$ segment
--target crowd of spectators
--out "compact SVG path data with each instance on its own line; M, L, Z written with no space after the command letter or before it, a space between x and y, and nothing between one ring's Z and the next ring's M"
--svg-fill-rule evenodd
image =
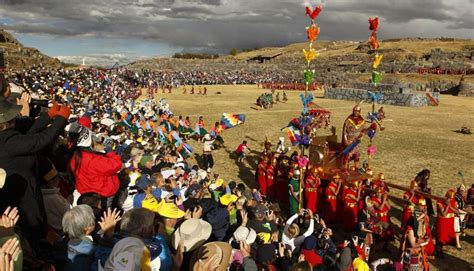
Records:
M172 108L164 99L136 99L141 95L140 88L155 79L158 85L170 80L178 84L254 83L260 80L273 80L277 74L258 75L234 73L218 76L197 72L150 73L138 74L127 70L105 71L92 69L72 70L54 70L41 67L10 74L8 78L1 78L0 109L0 211L3 211L0 235L0 270L277 270L368 270L368 256L362 251L363 241L356 231L346 236L337 238L322 218L310 208L297 210L288 217L285 200L278 200L281 195L267 196L236 181L222 179L211 165L204 166L190 163L189 156L192 151L186 143L187 137L182 134L182 119L173 117ZM204 152L211 152L213 142L217 135L212 133L200 134L195 138L204 141ZM285 194L288 200L288 175L279 194ZM297 163L297 156L286 157L289 161L288 166ZM272 157L273 150L267 149L264 156ZM391 260L379 262L390 265Z

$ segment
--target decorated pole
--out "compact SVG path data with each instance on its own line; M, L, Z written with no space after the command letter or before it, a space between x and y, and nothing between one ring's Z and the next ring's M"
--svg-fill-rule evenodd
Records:
M303 114L307 114L307 103L304 102L308 100L308 95L309 85L313 83L314 80L315 70L311 68L311 62L317 57L318 53L313 47L313 43L319 35L320 29L315 22L316 18L322 10L322 6L318 5L313 11L310 6L305 8L306 14L310 19L311 23L309 27L306 27L306 31L307 37L309 41L309 45L308 50L303 49L303 54L305 58L306 62L304 73L305 92L303 100L304 108ZM299 192L299 209L303 208L302 207L303 197L303 186L305 175L305 169L308 162L307 158L305 159L304 155L304 151L305 147L304 144L300 144L301 149L300 158L298 162L298 165L300 169ZM305 133L304 129L299 131L303 136Z
M383 128L380 123L380 118L375 111L375 105L379 100L383 94L378 90L379 83L381 79L382 75L377 69L381 62L383 56L378 53L379 43L377 37L377 31L379 23L379 17L371 17L368 19L369 25L369 29L371 32L368 42L370 47L374 54L374 59L372 63L372 71L371 75L372 81L374 88L373 92L369 91L369 97L372 102L372 111L369 115L369 119L370 119L372 123L369 129L368 135L369 139L369 143L367 151L368 155L368 168L370 168L370 162L372 157L377 150L376 146L372 144L373 138L375 134L377 129L377 125L380 125L382 130Z
M313 11L310 7L305 7L306 13L310 19L311 25L308 27L306 27L306 31L307 37L309 41L309 46L308 50L303 49L303 53L306 61L306 66L304 70L305 94L306 99L309 89L309 85L313 83L314 80L315 70L311 68L311 63L318 55L317 51L313 47L313 43L318 37L320 32L320 28L318 26L314 21L319 14L322 10L322 6L318 5Z

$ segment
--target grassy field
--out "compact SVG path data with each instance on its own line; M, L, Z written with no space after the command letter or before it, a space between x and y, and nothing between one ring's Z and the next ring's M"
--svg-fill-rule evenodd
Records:
M455 132L462 126L474 127L474 98L442 96L440 105L436 107L423 107L415 108L385 105L386 118L384 131L379 131L374 139L378 152L372 162L373 173L385 172L386 180L407 186L420 170L427 168L432 171L430 182L434 194L443 195L449 188L459 186L460 182L456 175L458 171L463 170L468 186L474 181L474 135L467 135ZM209 130L214 122L219 120L222 113L246 114L247 118L245 124L223 132L224 147L214 151L215 166L214 170L227 181L242 181L255 188L254 176L258 155L263 149L263 142L266 136L275 144L282 135L288 143L285 132L279 131L294 117L298 115L302 108L298 92L287 91L289 102L276 104L273 108L262 111L255 110L255 101L259 94L266 91L252 86L209 86L208 96L183 94L181 89L175 90L173 94L157 94L158 98L164 97L168 100L175 115L190 116L193 123L202 115ZM454 263L458 270L470 270L474 263L474 236L464 238L462 252L449 247L446 259L433 261L433 270L450 270ZM331 120L340 138L343 121L351 112L354 102L315 98L316 103L332 112ZM244 164L238 166L233 155L234 150L242 140L247 140L252 151ZM199 160L202 153L202 144L192 141L191 145L195 150L194 162ZM362 104L362 111L367 112L372 108L369 104ZM361 153L364 155L368 140L362 143ZM398 211L393 220L397 222L401 215ZM319 134L330 134L330 130L322 130ZM314 94L318 97L322 97L322 92ZM392 253L396 253L396 249L392 248ZM472 230L469 235L474 235ZM362 160L367 158L363 155Z

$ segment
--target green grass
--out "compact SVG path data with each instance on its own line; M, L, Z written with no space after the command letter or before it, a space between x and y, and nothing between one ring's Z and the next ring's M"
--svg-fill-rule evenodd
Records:
M474 98L447 96L442 95L439 107L404 107L384 105L387 120L383 123L387 129L378 132L373 141L379 149L371 165L375 173L384 172L387 180L407 186L420 170L427 168L432 171L430 182L434 194L442 196L449 188L459 186L460 182L456 175L459 170L464 171L467 184L473 183L474 175L474 135L466 135L454 132L462 126L474 127ZM254 176L258 154L263 150L263 142L266 136L275 144L282 135L288 143L285 132L280 131L291 119L299 114L302 108L301 102L298 96L301 92L287 91L289 102L277 104L271 109L260 111L254 110L256 98L265 91L254 86L208 86L208 96L184 94L178 89L172 94L158 95L159 99L164 96L168 100L175 115L190 116L193 124L201 114L206 122L206 128L210 128L214 122L219 120L222 113L247 114L246 124L222 132L225 143L223 148L214 151L215 166L214 170L227 181L233 180L245 182L248 186L255 186ZM474 264L474 253L465 253L473 250L473 238L463 240L464 253L449 247L447 259L434 261L433 270L450 270L449 266L455 264L462 267ZM351 112L354 102L316 98L314 102L332 111L331 122L337 129L337 133L340 138L343 121ZM232 157L233 152L242 141L246 139L252 152L240 167ZM203 152L201 143L190 141L197 157ZM361 145L362 159L366 159L365 149L369 140L365 140ZM372 107L368 104L362 104L362 111L366 114ZM330 134L330 130L322 130L320 134ZM320 92L315 96L322 97ZM393 221L399 221L398 216ZM472 230L467 233L474 234Z

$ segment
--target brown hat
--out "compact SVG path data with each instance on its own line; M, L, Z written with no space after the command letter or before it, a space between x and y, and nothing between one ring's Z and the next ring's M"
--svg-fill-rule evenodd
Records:
M22 107L18 105L12 103L8 101L3 97L0 97L0 123L4 123L9 121L15 118L20 112Z
M201 247L193 253L190 263L190 270L199 270L199 266L204 266L212 261L212 263L208 266L211 270L224 271L226 270L229 264L232 253L232 248L230 244L223 242L212 242L208 243Z

